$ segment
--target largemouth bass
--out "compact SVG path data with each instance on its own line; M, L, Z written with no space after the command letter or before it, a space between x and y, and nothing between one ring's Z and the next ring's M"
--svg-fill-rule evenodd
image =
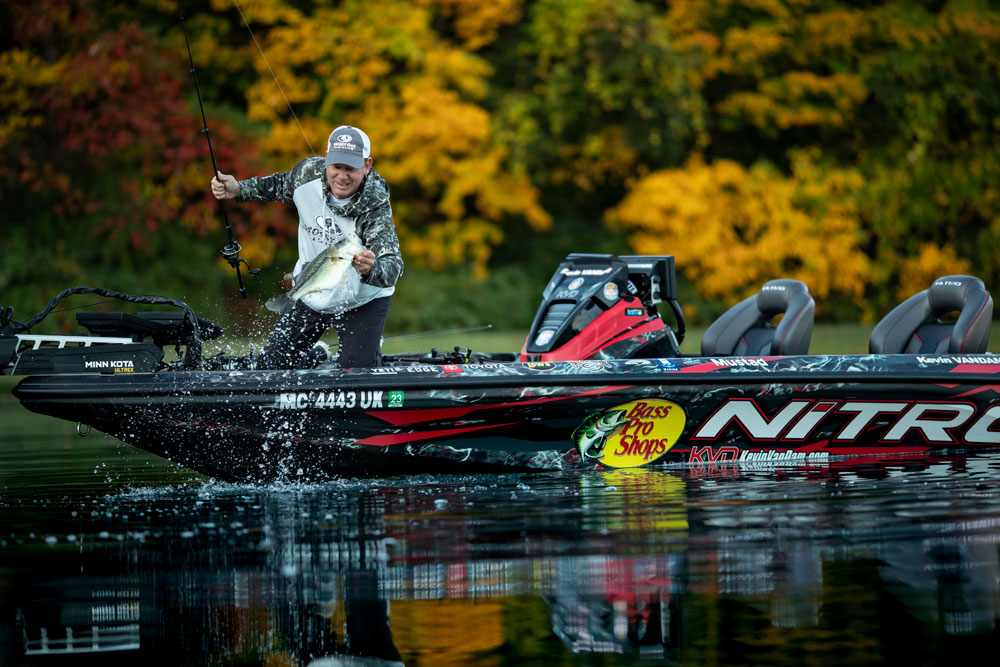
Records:
M291 290L268 300L265 304L268 309L280 313L288 312L298 300L309 294L325 290L335 289L346 283L350 271L356 271L352 264L354 256L366 250L355 234L350 234L339 242L328 247L305 266L295 280L295 284Z
M608 411L596 417L592 417L579 427L573 434L577 441L577 448L583 456L590 458L600 458L603 454L605 442L610 435L617 429L628 422L625 410L618 409Z

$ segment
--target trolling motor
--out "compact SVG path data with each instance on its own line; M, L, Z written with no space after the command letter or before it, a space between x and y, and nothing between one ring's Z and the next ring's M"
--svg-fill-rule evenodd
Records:
M253 269L245 259L240 256L241 246L237 241L229 218L227 208L223 200L219 200L228 235L228 243L220 250L220 254L236 271L241 299L247 299L247 294L241 272L240 263L244 264L251 276L259 274L260 269ZM201 131L205 135L208 146L214 174L217 178L219 172L212 144L195 68L191 49L185 22L182 16L181 23L184 34L191 67L190 72L193 78L199 105L203 121L203 127Z
M81 286L66 289L52 299L43 310L26 322L14 321L12 307L0 308L0 374L24 375L99 372L103 369L132 372L153 372L162 363L164 346L175 345L182 369L191 370L203 368L202 342L221 336L221 328L195 314L188 304L179 300L149 295L134 295L102 288ZM175 306L185 312L141 312L135 315L118 312L77 312L77 321L91 332L92 336L34 335L29 333L32 327L44 319L66 297L82 294L95 294L133 303ZM153 343L144 343L144 338L153 338ZM186 347L185 353L181 355L180 346Z

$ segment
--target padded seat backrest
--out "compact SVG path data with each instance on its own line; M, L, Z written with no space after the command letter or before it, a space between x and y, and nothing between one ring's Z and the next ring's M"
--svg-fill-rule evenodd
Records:
M804 283L798 280L786 279L776 279L766 283L758 293L733 306L708 327L702 339L701 352L703 356L763 356L807 354L815 316L815 303ZM771 325L772 318L783 313L783 317L776 327Z
M989 342L993 305L992 297L978 277L964 275L952 275L937 278L929 288L911 297L889 312L873 329L869 342L869 352L877 354L905 353L910 354L958 353L977 354L985 352ZM958 318L952 323L942 321L943 316L958 310Z

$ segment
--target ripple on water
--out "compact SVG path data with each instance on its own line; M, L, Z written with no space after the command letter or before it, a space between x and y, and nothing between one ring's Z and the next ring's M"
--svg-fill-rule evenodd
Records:
M119 595L142 628L142 638L192 664L238 661L240 647L291 665L292 627L304 633L338 624L357 601L391 603L393 637L410 662L428 664L449 656L473 665L476 655L462 653L463 643L492 627L500 640L486 651L538 664L571 663L569 647L597 652L578 631L583 627L623 655L619 664L632 664L629 641L653 627L684 636L673 658L692 664L781 664L789 646L868 646L874 655L906 654L914 644L925 656L940 657L934 637L993 636L1000 529L1000 456L801 467L742 466L552 474L436 476L309 483L236 484L216 482L94 434L86 439L53 434L0 441L0 565L14 584L5 598L25 613L25 631L37 638L41 601L63 596L69 608L85 615L112 613L93 600L94 592ZM422 655L413 637L432 643L445 622L455 643ZM234 643L205 648L204 636L224 624ZM299 637L314 649L326 636ZM171 628L190 628L188 635L162 635ZM146 616L173 622L141 625ZM841 654L826 664L850 662ZM724 636L710 647L705 637ZM321 623L308 615L322 609Z

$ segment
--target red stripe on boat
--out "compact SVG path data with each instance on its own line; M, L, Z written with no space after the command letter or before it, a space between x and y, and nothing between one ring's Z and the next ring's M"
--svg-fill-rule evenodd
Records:
M683 367L679 371L683 373L698 373L716 370L723 367L710 362Z
M953 373L991 373L993 374L1000 373L1000 365L992 364L961 363L955 366L950 372Z
M798 452L827 452L832 455L866 455L916 454L931 451L931 447L921 446L911 446L907 447L893 446L870 446L866 447L848 446L830 446L829 440L820 442L793 449Z
M385 411L374 411L365 413L396 426L461 417L478 410L499 409L544 403L554 401L569 400L579 397L605 393L623 389L630 389L631 385L605 387L567 396L543 397L521 401L484 406L473 406L450 408L443 408Z
M491 429L518 423L518 422L503 423L432 431L427 431L416 433L409 433L378 435L355 441L356 444L360 444L379 447L385 447L395 444L401 444L454 435L486 429Z
M824 450L829 444L829 440L825 440L807 445L802 446L794 449L794 451L801 452L826 451Z
M996 393L1000 393L1000 385L984 385L977 387L975 387L967 391L953 396L952 398L955 398L973 395L985 391L993 391ZM956 387L961 385L952 385Z
M731 365L724 363L718 364L713 361L680 368L680 372L685 373L699 373L731 369L735 367L748 367L752 368L752 366L743 366L737 362ZM767 356L761 356L757 357L749 357L745 358L770 362L775 360L779 357ZM717 357L717 359L736 359L739 357Z

